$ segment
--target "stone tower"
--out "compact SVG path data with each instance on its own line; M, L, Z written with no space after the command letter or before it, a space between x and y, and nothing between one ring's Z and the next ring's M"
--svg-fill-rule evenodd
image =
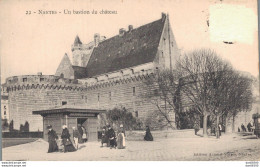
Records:
M82 50L82 43L79 37L78 38L78 34L75 38L74 42L72 46L72 52L73 56L72 65L77 66L83 66L82 57L83 59L83 54L81 50Z
M72 64L73 66L86 67L92 52L95 46L96 48L101 40L100 36L99 34L95 34L94 39L94 41L92 41L86 44L83 44L78 36L78 34L76 37L73 44L72 45L72 49L71 47L73 57ZM102 39L104 40L103 37Z

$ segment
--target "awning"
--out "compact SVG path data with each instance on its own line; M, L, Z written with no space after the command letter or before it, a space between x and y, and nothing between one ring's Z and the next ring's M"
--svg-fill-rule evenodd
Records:
M66 114L73 114L71 115L80 114L95 114L104 113L107 111L105 110L93 109L83 108L71 107L65 105L64 107L55 108L51 109L41 110L33 111L31 112L35 115L40 115L57 114L61 113Z

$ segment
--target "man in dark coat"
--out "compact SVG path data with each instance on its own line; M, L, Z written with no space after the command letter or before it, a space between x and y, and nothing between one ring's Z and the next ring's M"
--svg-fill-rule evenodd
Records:
M242 122L241 127L242 131L245 132L246 132L246 129L244 125L243 124Z
M247 126L248 130L248 132L251 132L251 128L252 126L250 121Z
M117 147L116 138L115 132L110 125L109 127L108 125L108 133L107 131L109 142L110 140L110 149L115 148Z
M146 141L153 141L153 137L150 131L150 130L149 126L146 126L146 133L144 139Z
M58 147L56 141L58 138L58 137L55 131L53 130L51 125L50 125L46 128L49 130L48 133L48 140L49 146L48 153L55 152L59 151L58 150Z

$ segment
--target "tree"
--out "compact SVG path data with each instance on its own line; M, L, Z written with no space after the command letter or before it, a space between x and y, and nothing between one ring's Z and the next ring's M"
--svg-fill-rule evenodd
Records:
M7 119L2 119L2 130L7 130L9 125L8 126L8 122Z
M180 79L180 85L181 89L180 94L182 101L182 110L192 108L196 108L199 113L203 116L203 135L207 137L207 122L208 116L212 114L216 109L215 103L215 99L217 94L217 90L219 90L221 86L225 86L224 84L218 85L219 83L224 82L223 79L226 79L224 74L229 73L229 71L233 71L231 65L227 62L223 60L213 51L209 49L199 49L201 50L196 50L186 54L182 56L182 58L177 63L177 68L178 76ZM217 98L221 100L221 97Z
M123 124L125 129L129 129L127 130L134 128L139 124L139 120L138 120L134 117L133 117L132 113L126 110L127 109L123 107L121 108L115 108L107 112L106 117L108 120L110 124L115 124L118 128L120 124Z
M24 132L29 132L29 124L27 120L24 125Z
M252 108L253 98L252 87L253 79L249 76L245 76L244 74L237 72L235 73L234 73L232 77L229 81L230 81L229 84L230 85L228 94L227 94L226 98L228 101L226 104L226 112L224 113L226 117L226 123L231 117L232 119L232 132L236 131L235 130L234 123L235 125L235 118L239 112L244 111L248 111Z
M174 71L168 69L160 70L158 69L155 75L150 75L150 76L144 80L144 88L146 93L142 94L143 98L144 98L155 106L156 106L157 110L154 111L162 118L162 127L166 126L170 126L173 129L175 129L175 125L173 124L177 123L171 117L174 113L178 112L178 108L177 97L179 85L178 84L178 80L177 76Z
M11 133L14 129L14 125L13 127L14 124L14 121L12 120L11 119L9 126L9 130Z

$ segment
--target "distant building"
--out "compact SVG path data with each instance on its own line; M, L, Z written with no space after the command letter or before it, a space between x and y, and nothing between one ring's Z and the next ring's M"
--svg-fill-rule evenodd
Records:
M6 84L2 84L4 85L1 85L1 118L2 120L6 120L9 124L10 121L9 120L9 114L8 99L8 94Z

